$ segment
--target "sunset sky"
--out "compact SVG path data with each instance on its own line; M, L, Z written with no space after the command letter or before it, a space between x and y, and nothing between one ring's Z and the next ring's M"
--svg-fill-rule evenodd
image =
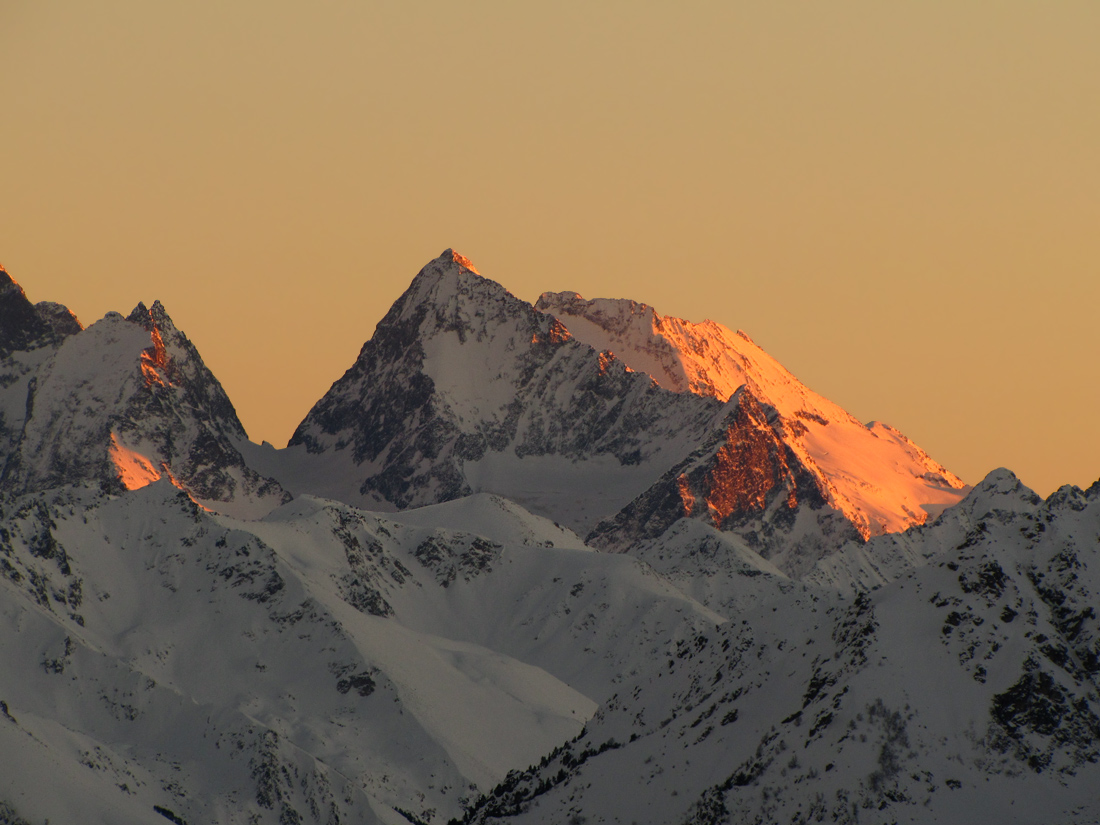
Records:
M522 299L569 288L589 297L630 297L691 321L709 318L745 332L805 382L861 419L890 422L970 483L1005 465L1040 493L1100 478L1100 2L934 0L906 2L405 2L250 0L153 4L147 0L0 0L0 260L33 300L63 301L85 322L159 298L224 385L252 439L283 445L306 412L351 363L378 321L424 263L452 246Z

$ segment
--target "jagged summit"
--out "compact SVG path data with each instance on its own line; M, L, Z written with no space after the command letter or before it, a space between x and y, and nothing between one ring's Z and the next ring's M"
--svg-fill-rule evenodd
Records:
M451 249L447 249L443 254L445 255L449 253L453 262L476 274L480 274L478 270L475 268L470 259Z
M150 309L143 302L139 302L125 319L130 322L138 324L147 330L151 330L165 324L173 324L171 319L160 300L155 300Z
M1043 502L1006 470L997 470L937 518L898 533L866 537L960 495L950 475L890 427L861 423L802 385L742 333L662 316L647 304L550 292L533 307L448 250L418 273L349 369L301 423L293 450L250 445L224 391L159 302L108 315L84 331L57 305L34 305L9 283L7 307L39 330L0 360L0 822L226 823L575 822L693 823L803 821L1096 822L1100 731L1097 537L1100 533L1100 488L1062 487ZM299 498L285 502L276 473Z
M477 276L475 280L483 280L495 284L482 276L470 259L449 248L441 253L438 257L428 262L419 272L410 285L410 291L419 286L423 287L434 286L441 282L462 280L467 274Z

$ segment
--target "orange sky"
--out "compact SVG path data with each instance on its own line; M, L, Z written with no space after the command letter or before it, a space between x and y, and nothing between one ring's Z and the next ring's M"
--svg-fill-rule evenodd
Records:
M665 313L742 328L806 383L862 418L890 422L971 483L1003 464L1044 495L1065 481L1085 486L1100 476L1097 355L1100 344L1100 2L829 2L574 3L297 1L152 3L142 0L0 2L0 259L33 299L65 302L86 322L160 298L225 386L252 438L283 444L310 406L351 363L375 324L423 264L450 245L522 298L552 289L646 301Z

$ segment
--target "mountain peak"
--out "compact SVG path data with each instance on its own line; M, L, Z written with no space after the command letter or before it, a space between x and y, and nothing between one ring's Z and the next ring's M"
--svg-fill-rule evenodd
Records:
M177 329L171 318L160 301L156 300L151 307L147 307L143 302L139 302L126 318L128 322L133 323L150 332L153 337L154 343L163 335L177 333Z
M1 265L0 267L0 297L5 297L9 295L17 294L25 297L25 293L21 286L10 275Z
M975 497L986 495L1006 495L1017 496L1036 503L1039 501L1039 497L1029 488L1009 469L1002 467L990 471L973 489L971 495Z
M492 316L500 316L506 304L510 310L522 312L515 307L522 303L528 313L533 313L530 305L513 296L501 285L479 273L470 260L451 249L446 249L442 254L425 265L379 323L380 328L403 327L409 323L418 328L423 322L436 329L460 329L470 325L481 326Z
M481 274L475 267L470 259L449 248L444 251L440 257L442 259L449 257L452 262L469 271L479 275Z
M20 432L4 470L3 489L20 495L64 484L98 480L112 490L132 489L166 476L204 504L222 512L245 517L263 515L286 499L283 489L247 466L237 447L247 436L228 397L193 345L173 323L158 300L151 308L140 302L126 318L113 311L87 329L62 340L64 331L78 325L74 317L58 304L37 311L36 321L60 343L54 355L35 374Z
M624 299L583 299L577 292L547 292L540 297L535 308L560 320L575 339L600 351L612 350L630 369L650 375L662 388L728 400L743 386L750 387L754 396L778 413L778 424L794 452L818 473L830 503L845 513L865 536L901 530L961 499L965 484L933 460L900 433L883 425L865 426L835 404L810 390L741 331L735 332L711 320L697 323L661 314L647 304Z
M447 283L455 284L469 282L480 282L493 283L480 274L468 258L448 248L440 255L426 264L417 275L410 286L409 291L419 294L427 294L428 290L440 284Z

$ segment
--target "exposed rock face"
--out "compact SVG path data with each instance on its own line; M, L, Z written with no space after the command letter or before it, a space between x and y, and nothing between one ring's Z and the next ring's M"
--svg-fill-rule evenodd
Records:
M35 304L35 309L41 319L52 331L58 340L81 331L83 327L78 318L63 304L47 301L41 301Z
M78 320L63 305L47 302L32 305L19 285L0 266L0 478L6 462L20 433L28 411L30 388L37 370L65 338L79 332L82 328Z
M243 515L258 515L286 500L287 494L275 481L261 477L247 467L236 445L247 437L228 398L195 349L157 301L150 310L140 303L127 319L114 312L81 333L67 337L37 367L26 389L25 416L18 433L13 435L0 483L5 491L21 494L89 480L97 481L110 490L135 489L165 476L207 506ZM64 314L53 312L54 323L64 328Z
M737 534L752 550L791 574L801 574L814 560L847 541L862 542L857 528L829 503L828 494L818 475L806 468L799 456L786 444L769 421L767 411L745 386L730 401L731 409L722 425L716 428L708 442L664 474L661 479L612 518L599 524L588 537L589 544L606 549L627 550L641 541L659 538L674 522L685 518L701 520L721 531Z
M16 351L26 351L57 343L65 337L80 331L80 322L62 305L49 302L41 302L35 306L28 300L23 290L4 269L0 266L0 360Z
M31 348L48 335L49 328L26 297L24 291L4 270L0 269L0 356L5 356L15 350L23 350Z

